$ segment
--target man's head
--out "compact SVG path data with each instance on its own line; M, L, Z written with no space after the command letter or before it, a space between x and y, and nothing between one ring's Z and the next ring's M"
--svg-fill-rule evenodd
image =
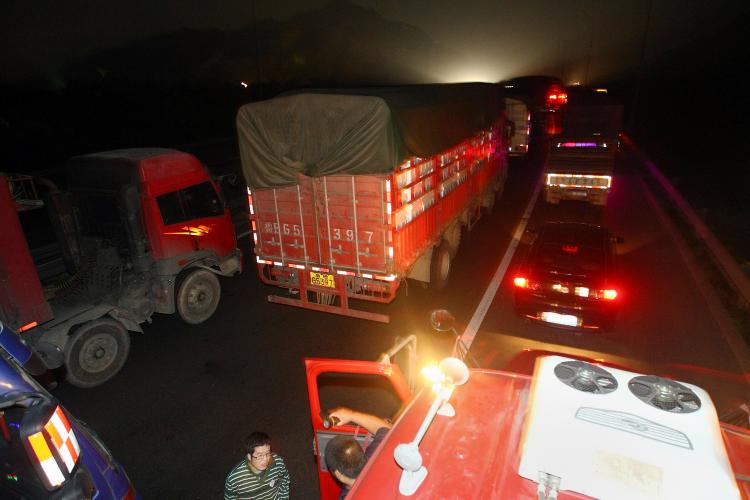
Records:
M363 468L366 462L364 453L361 447L354 438L346 436L337 436L329 441L325 449L325 459L328 470L340 481L348 486L352 485Z
M254 432L248 436L246 443L246 450L247 458L252 469L255 473L265 470L271 462L272 456L270 442L270 438L266 433L260 432Z

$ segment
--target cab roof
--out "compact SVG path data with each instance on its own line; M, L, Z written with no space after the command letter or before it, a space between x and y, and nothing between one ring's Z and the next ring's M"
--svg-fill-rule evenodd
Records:
M419 447L428 476L413 496L407 498L421 499L448 498L535 498L537 485L517 475L520 456L519 447L531 385L531 377L489 370L472 370L470 380L463 386L457 387L451 400L457 415L451 418L436 416ZM432 402L433 396L429 390L423 390L409 405L361 473L360 478L347 498L400 498L399 485L402 471L392 457L397 444L412 442ZM579 495L566 495L561 493L560 498L587 498Z
M428 473L426 478L414 494L408 497L398 493L402 470L393 459L395 447L402 443L409 443L414 439L431 404L434 396L428 388L423 389L408 405L360 474L347 499L401 499L467 498L478 499L501 498L537 498L537 483L518 475L522 451L521 446L524 436L524 426L533 388L532 377L508 372L476 369L470 371L470 378L466 384L455 389L451 402L457 414L453 417L436 416L418 447ZM741 499L750 499L750 482L743 478L750 476L750 434L747 430L721 423L721 432L738 484ZM558 492L558 499L590 499L585 495L563 489Z
M207 174L199 160L191 154L169 148L133 148L100 152L71 158L66 165L71 191L100 190L118 190L123 186L130 185L147 184L146 188L162 192L180 185L188 185L206 180Z

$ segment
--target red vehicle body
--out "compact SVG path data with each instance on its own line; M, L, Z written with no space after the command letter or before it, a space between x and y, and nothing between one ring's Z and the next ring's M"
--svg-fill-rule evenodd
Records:
M501 371L478 369L469 370L468 382L454 388L449 400L456 415L435 416L419 444L422 465L428 470L426 476L413 494L407 495L400 492L404 471L393 458L396 448L415 439L435 401L433 391L427 386L410 397L407 384L398 367L386 362L321 359L306 359L308 392L322 499L335 499L341 491L324 466L325 444L336 435L358 433L357 439L366 445L368 438L366 431L349 426L325 428L321 414L320 377L326 373L378 375L386 380L403 404L395 413L393 427L361 472L346 499L436 498L509 499L551 498L570 499L603 498L677 498L667 486L678 483L683 487L688 469L681 470L679 462L662 463L651 455L654 440L632 435L645 430L636 426L631 433L619 433L635 443L635 449L627 450L602 440L589 439L589 444L611 452L619 459L610 461L602 469L601 476L610 475L595 485L606 492L592 497L580 492L571 477L564 476L546 484L522 476L526 454L534 445L534 419L538 417L539 394L543 391L539 366L543 362L564 360L568 363L580 363L571 359L550 356L539 358L534 376ZM694 437L691 450L684 454L709 457L709 464L725 462L725 469L700 468L693 479L703 484L695 492L678 498L706 498L705 491L715 491L718 497L750 499L750 430L717 421L712 405L704 399L703 404L706 411L705 434L714 438L709 447ZM563 443L579 443L575 432L568 432L566 436L544 442L541 456L555 456L574 470L579 466L574 448L565 449ZM658 471L652 484L643 479L650 467ZM560 385L560 397L571 398L571 388ZM628 488L644 488L643 496L629 496ZM553 423L558 416L545 408L546 418ZM674 423L691 415L667 415ZM580 469L587 471L597 464L580 462ZM632 424L641 420L638 416L628 414L627 423ZM620 395L629 396L627 387L620 386ZM586 401L609 397L585 395ZM586 446L585 437L580 435L581 448ZM564 414L567 410L561 403L559 413ZM555 407L555 397L546 401ZM601 432L615 433L610 427ZM656 427L654 422L642 420ZM656 440L664 437L657 433Z
M490 126L474 131L460 141L429 155L400 157L377 173L337 174L310 176L299 173L291 186L248 187L248 200L259 275L264 282L294 291L293 297L269 296L269 301L378 321L387 322L389 316L350 308L349 298L389 304L394 298L400 283L407 277L430 284L439 289L444 287L450 270L450 262L458 250L462 226L470 226L479 218L481 206L490 210L504 183L507 172L507 150L503 115L499 113ZM246 173L258 160L248 154L242 158ZM362 161L355 157L348 168L357 169Z
M142 331L139 325L156 312L171 314L177 311L185 322L196 324L209 319L218 304L221 289L216 275L230 276L241 271L241 256L230 217L217 188L204 166L193 155L169 149L133 149L104 152L70 159L67 167L69 189L63 193L47 180L26 176L0 177L0 217L4 230L4 241L0 248L0 271L5 279L0 295L0 320L19 331L43 356L51 369L65 363L70 383L88 388L110 379L123 366L129 350L128 331ZM43 186L47 192L40 200L36 194Z

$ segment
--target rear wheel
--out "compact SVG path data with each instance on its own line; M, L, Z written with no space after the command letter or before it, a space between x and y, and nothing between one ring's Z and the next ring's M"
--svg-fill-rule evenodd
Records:
M66 378L69 383L78 387L89 388L102 384L116 375L124 364L129 354L130 342L129 334L122 324L114 320L108 319L99 319L84 324L75 331L68 340L65 347L65 362L67 371Z
M496 199L496 193L490 188L485 194L483 198L482 205L485 209L487 214L491 214L494 208L495 203Z
M454 223L444 234L444 240L448 243L450 254L452 260L456 256L460 246L461 236L461 232L462 228L460 223Z
M445 240L440 245L434 248L431 261L430 280L430 284L433 289L437 291L441 291L445 289L450 274L451 266L451 255L449 246Z
M178 280L178 285L176 295L176 308L181 319L187 324L199 324L210 318L218 307L221 293L221 287L218 279L214 273L204 269L196 269L189 272Z

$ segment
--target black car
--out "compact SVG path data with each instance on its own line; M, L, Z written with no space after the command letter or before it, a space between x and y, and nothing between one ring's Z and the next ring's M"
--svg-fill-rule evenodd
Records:
M536 231L532 233L533 241L525 260L514 277L514 295L516 312L523 317L557 327L581 330L608 330L612 328L621 298L619 294L615 266L615 245L618 241L606 228L596 225L573 222L546 222Z

